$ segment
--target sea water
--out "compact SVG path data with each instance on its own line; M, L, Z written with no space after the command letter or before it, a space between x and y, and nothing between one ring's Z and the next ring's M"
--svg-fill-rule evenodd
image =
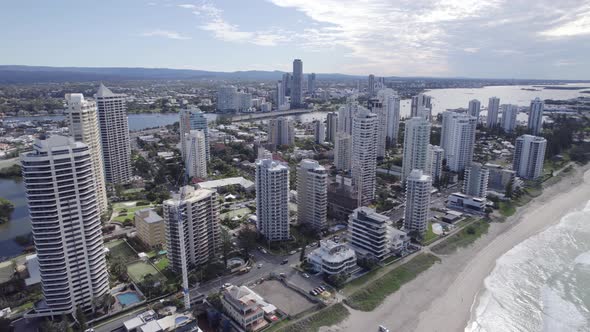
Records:
M590 203L583 209L566 215L555 225L517 245L497 260L495 268L485 280L485 287L480 293L478 305L472 309L472 318L465 330L466 332L519 331L590 331Z

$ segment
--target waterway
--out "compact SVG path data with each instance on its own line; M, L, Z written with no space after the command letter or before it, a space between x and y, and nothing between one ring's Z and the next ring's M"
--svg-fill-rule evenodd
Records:
M23 182L21 180L5 179L0 179L0 196L11 201L15 207L9 222L0 225L0 261L5 257L11 257L19 254L25 249L14 240L17 236L26 235L31 232L31 227Z

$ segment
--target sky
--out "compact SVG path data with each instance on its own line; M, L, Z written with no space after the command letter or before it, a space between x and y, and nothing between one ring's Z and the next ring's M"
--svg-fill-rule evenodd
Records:
M590 0L249 0L106 0L94 1L72 0L1 0L0 5L0 42L0 64L93 67L147 67L197 69L219 71L252 70L275 70L290 71L293 58L302 58L305 72L354 74L362 75L496 78L590 79Z

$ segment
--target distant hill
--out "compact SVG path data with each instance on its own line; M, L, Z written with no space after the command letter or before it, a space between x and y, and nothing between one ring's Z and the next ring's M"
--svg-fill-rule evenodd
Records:
M248 71L220 72L199 70L156 68L125 68L107 67L103 68L95 67L58 67L36 66L6 65L0 65L0 84L44 83L53 82L111 81L134 80L191 80L214 79L241 80L280 80L284 72L278 71ZM362 77L342 74L317 74L317 79L357 79Z

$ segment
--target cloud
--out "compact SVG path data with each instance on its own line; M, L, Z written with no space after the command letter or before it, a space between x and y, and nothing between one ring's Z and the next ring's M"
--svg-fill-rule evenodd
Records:
M158 29L142 33L141 35L145 37L162 37L170 39L181 40L186 40L191 39L190 37L182 35L178 32L159 29Z
M579 36L590 35L590 4L587 5L567 13L556 20L556 24L550 28L540 32L541 37L542 36L553 38L574 37Z
M463 48L463 51L469 53L476 53L481 49L473 47L469 47L467 48Z

